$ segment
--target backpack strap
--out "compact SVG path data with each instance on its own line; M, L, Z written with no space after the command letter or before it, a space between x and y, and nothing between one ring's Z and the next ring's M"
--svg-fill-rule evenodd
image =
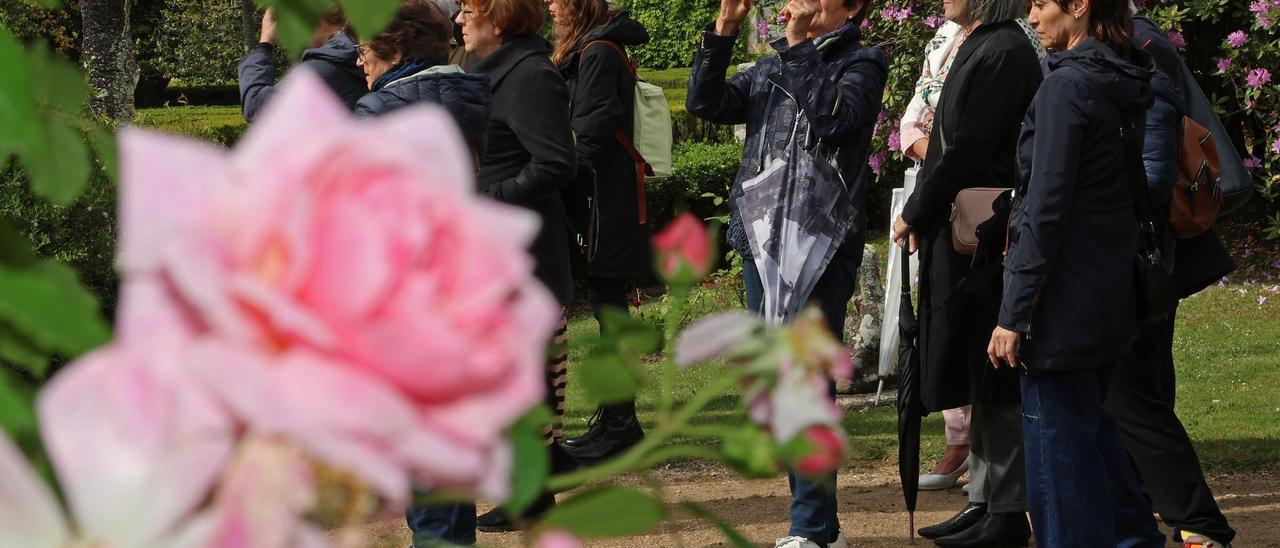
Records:
M639 152L632 140L625 135L620 128L615 128L615 138L633 160L635 164L637 208L638 224L647 224L647 212L645 182L645 176L654 174L652 168ZM633 80L633 84L639 81L636 67L629 59L624 49L615 42L607 40L595 40L584 45L579 55L578 65L580 69L583 58L587 49L596 44L604 44L610 47L620 56ZM633 105L633 110L638 106Z

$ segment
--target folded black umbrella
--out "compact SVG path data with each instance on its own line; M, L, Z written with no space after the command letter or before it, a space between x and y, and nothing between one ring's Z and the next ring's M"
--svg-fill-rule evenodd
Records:
M903 282L901 292L901 301L899 309L899 354L898 371L899 377L898 410L899 472L905 504L909 514L909 535L913 544L915 539L914 514L917 502L919 478L921 417L926 414L920 399L920 360L917 347L917 339L920 331L912 300L911 284ZM904 272L909 272L909 256L906 252L901 254Z

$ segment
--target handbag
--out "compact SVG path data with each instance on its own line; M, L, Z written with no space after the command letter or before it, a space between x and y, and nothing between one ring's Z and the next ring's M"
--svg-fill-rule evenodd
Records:
M978 248L979 240L977 233L977 227L993 217L994 213L993 203L1000 194L1008 191L1008 188L973 187L961 190L957 195L955 201L952 205L950 218L953 249L958 253L967 256L973 256Z
M1201 235L1212 227L1223 204L1223 196L1221 191L1220 164L1214 134L1187 116L1184 120L1184 130L1179 149L1179 161L1170 203L1170 228L1177 238L1186 239Z
M1135 256L1135 284L1137 320L1146 323L1166 317L1176 309L1178 298L1172 276L1166 266L1157 241L1149 199L1147 179L1142 160L1142 146L1135 117L1126 117L1121 126L1121 133L1124 141L1127 178L1133 197L1133 207L1141 229L1141 240Z

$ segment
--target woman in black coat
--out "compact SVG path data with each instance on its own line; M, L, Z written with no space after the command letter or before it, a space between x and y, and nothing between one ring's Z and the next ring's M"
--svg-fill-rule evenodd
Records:
M643 160L633 155L634 116L636 76L623 48L648 43L649 37L644 27L623 12L609 12L606 0L546 0L555 24L557 42L552 56L569 88L570 114L576 139L580 180L562 193L577 238L585 242L588 293L595 316L603 329L605 307L624 314L628 313L627 282L645 278L652 270L650 235L645 202ZM633 401L599 407L586 435L566 439L564 444L581 463L595 463L619 454L644 439Z
M985 342L996 321L998 291L974 293L967 290L977 284L967 282L981 275L971 267L972 257L959 254L953 247L950 222L951 206L960 190L972 187L1012 187L1016 179L1015 150L1021 119L1041 80L1037 52L1016 20L1025 15L1026 5L1022 0L966 1L949 2L946 15L968 33L949 71L918 182L894 227L895 240L920 248L921 392L924 405L932 412L972 404L970 448L970 503L953 518L919 531L944 546L982 546L1009 541L1024 541L1031 535L1025 518L1026 504L1016 373L996 373L985 366Z
M564 221L565 211L558 192L575 174L576 160L568 110L568 90L549 57L551 45L536 35L544 20L543 0L470 0L454 19L462 27L463 42L472 63L468 71L485 75L492 90L492 103L478 175L478 192L499 201L527 208L539 214L542 228L529 249L535 261L535 275L564 306L574 295L570 267L568 229ZM476 544L475 531L509 531L540 516L556 504L552 493L543 493L520 518L511 518L500 507L476 519L474 505L433 506L417 509L409 515L410 527L419 535L461 545ZM554 344L559 351L547 359L547 403L557 414L548 442L552 447L552 467L561 471L569 464L557 448L564 408L566 345ZM564 343L565 330L563 318L554 343Z
M1128 168L1140 162L1145 114L1152 101L1150 56L1130 46L1132 27L1126 0L1034 0L1030 19L1047 47L1059 51L1048 58L1048 74L1026 116L1018 150L1024 174L1017 187L1005 268L1004 294L998 321L987 350L992 364L1021 368L1028 497L1038 547L1050 548L1073 546L1164 546L1164 542L1121 442L1116 424L1103 408L1113 367L1128 356L1136 325L1134 263L1140 234L1133 203L1135 192L1146 193L1145 181L1130 181Z

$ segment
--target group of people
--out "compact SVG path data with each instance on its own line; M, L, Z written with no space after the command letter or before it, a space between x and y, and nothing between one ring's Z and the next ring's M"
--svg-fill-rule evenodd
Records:
M1189 543L1225 548L1235 535L1211 497L1189 439L1173 411L1172 314L1153 322L1138 321L1133 263L1141 234L1134 202L1150 203L1156 221L1166 218L1186 98L1177 55L1162 33L1126 0L946 0L944 25L929 44L915 96L902 122L902 152L920 163L918 181L892 231L895 241L920 257L921 391L925 408L945 413L949 448L922 488L947 488L968 469L970 502L952 518L919 531L942 546L1025 545L1034 530L1037 546L1162 546L1151 507ZM326 15L300 64L318 73L357 116L377 116L415 103L439 103L453 116L475 159L478 193L539 213L542 230L531 247L536 275L565 306L573 297L576 280L585 283L595 316L628 309L627 288L651 271L642 160L632 153L635 72L625 49L649 41L643 26L598 0L406 0L388 26L375 37L355 37L339 12ZM687 111L715 123L746 125L745 151L735 187L755 177L801 134L816 142L843 179L855 218L809 297L821 307L833 333L840 337L866 242L867 161L890 67L883 51L863 44L861 30L870 0L790 0L785 7L786 30L769 56L728 78L727 72L752 0L721 0L720 13L702 32L688 87ZM547 435L556 471L597 462L627 450L644 436L632 401L600 406L585 435L565 439L561 431L567 373L562 344L546 368L548 402L558 419ZM837 515L834 474L821 482L791 474L791 526L778 548L845 547ZM523 516L509 516L500 508L478 517L471 505L423 506L409 511L414 536L473 545L476 530L508 530L534 520L556 503L547 492ZM959 253L952 244L951 211L959 191L975 187L1009 187L993 207L999 222L987 222L974 256ZM243 114L251 123L274 89L274 20L268 11L260 44L239 65ZM745 302L758 313L765 297L746 229L735 209L728 230L728 243L744 256ZM1155 226L1164 253L1177 268L1214 268L1212 252L1182 247L1162 226ZM552 15L555 43L538 37L547 10ZM1142 164L1141 197L1131 184L1134 163Z

